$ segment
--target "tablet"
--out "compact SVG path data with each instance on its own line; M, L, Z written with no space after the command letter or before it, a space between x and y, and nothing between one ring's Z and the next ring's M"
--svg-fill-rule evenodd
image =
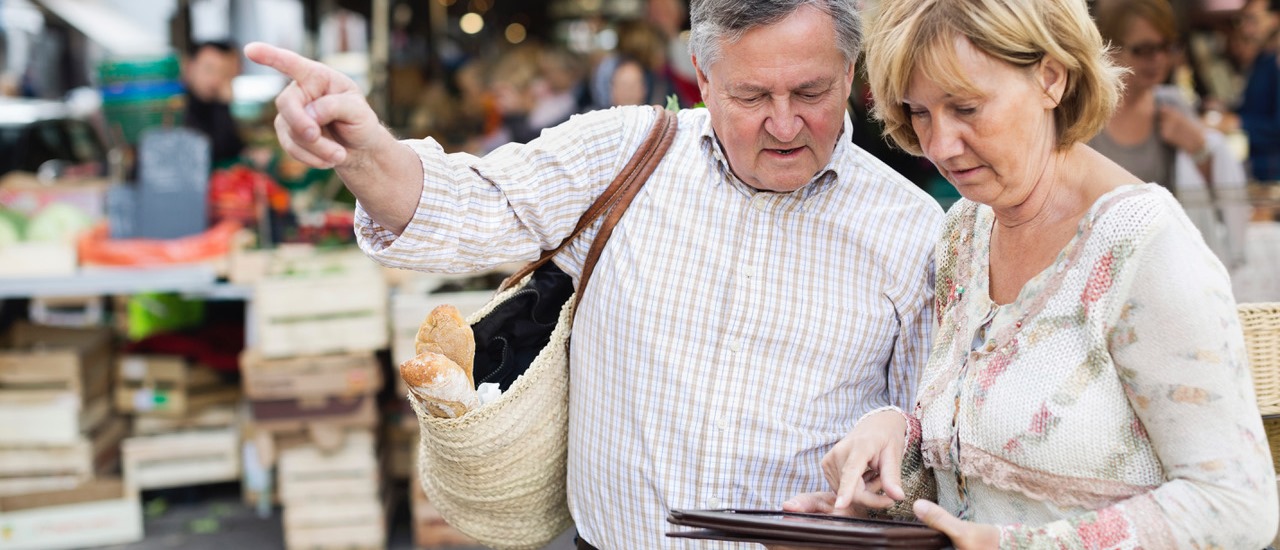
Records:
M760 510L723 510L672 510L667 520L674 525L697 528L701 531L674 531L667 534L674 537L759 542L768 544L807 543L832 544L861 548L910 548L935 549L949 546L949 540L940 532L919 523L902 521L854 518L841 516Z

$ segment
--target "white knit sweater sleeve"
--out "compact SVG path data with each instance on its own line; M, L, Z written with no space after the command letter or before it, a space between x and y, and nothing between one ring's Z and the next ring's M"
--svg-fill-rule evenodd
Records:
M1125 266L1116 270L1107 302L1108 344L1130 403L1141 423L1132 427L1138 437L1148 437L1168 480L1153 490L1088 513L1045 525L1003 527L1002 547L1191 548L1262 548L1269 543L1277 530L1277 486L1257 406L1228 274L1200 239L1193 226L1175 205L1157 217Z

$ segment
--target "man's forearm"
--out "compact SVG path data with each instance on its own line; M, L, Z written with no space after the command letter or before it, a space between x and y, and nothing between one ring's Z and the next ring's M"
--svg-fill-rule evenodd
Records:
M414 217L423 188L423 169L418 155L411 149L389 137L388 143L362 158L338 168L337 172L365 210L376 223L398 235L402 233Z

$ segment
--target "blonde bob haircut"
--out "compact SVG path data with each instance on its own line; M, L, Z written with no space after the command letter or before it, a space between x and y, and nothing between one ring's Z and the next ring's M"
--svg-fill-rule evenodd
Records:
M979 95L972 77L961 72L955 46L961 37L989 56L1018 67L1033 68L1046 57L1059 61L1066 69L1066 86L1054 114L1057 149L1093 138L1108 122L1120 97L1122 68L1115 67L1083 0L880 0L877 12L871 15L866 50L865 67L874 98L873 115L884 123L886 135L907 152L921 156L922 150L903 103L913 70L918 68L955 95Z

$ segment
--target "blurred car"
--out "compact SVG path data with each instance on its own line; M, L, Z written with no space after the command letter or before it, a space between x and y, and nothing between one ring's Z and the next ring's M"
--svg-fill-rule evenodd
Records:
M102 176L107 174L107 151L95 127L86 120L75 117L63 103L45 100L0 97L0 175L16 170L36 173L45 177L82 176Z

